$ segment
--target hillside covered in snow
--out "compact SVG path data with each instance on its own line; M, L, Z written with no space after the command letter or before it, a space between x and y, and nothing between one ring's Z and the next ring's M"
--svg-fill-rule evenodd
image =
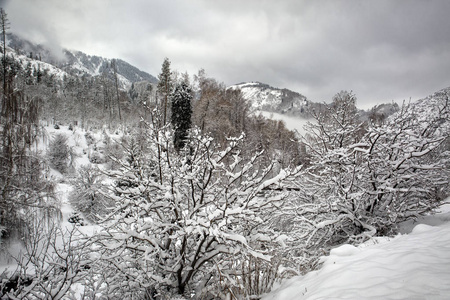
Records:
M39 64L42 71L47 70L50 74L54 74L58 77L65 75L79 76L77 77L88 76L95 77L103 75L110 76L115 74L111 63L115 64L116 70L119 77L120 87L123 89L129 89L134 82L147 81L151 83L156 83L157 79L153 76L120 59L113 59L96 56L92 56L76 50L60 49L51 49L43 45L35 44L12 33L8 35L8 45L23 63L31 62L33 68L37 68Z
M270 293L261 298L265 300L336 299L430 299L441 300L448 299L450 292L450 268L450 204L444 204L437 214L424 217L401 225L403 234L392 237L380 237L372 239L356 247L348 244L332 249L329 255L321 258L322 265L320 269L309 273L304 276L294 277L284 282Z
M271 112L275 112L300 116L307 116L307 110L311 108L315 104L310 101L304 96L296 92L291 91L287 89L282 89L271 87L270 85L257 82L250 82L248 83L242 83L230 86L231 89L239 89L242 91L243 95L251 104L254 109Z

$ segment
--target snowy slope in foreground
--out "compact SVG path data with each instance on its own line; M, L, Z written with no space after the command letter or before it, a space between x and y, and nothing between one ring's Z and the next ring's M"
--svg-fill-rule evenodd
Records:
M416 225L409 235L400 235L391 239L379 239L377 244L364 244L359 247L344 245L333 250L329 256L323 258L324 263L321 269L299 277L295 277L285 282L280 287L264 297L263 300L311 299L450 299L450 212L450 204L445 204L442 213L419 220L420 223L432 224L436 226L422 224Z

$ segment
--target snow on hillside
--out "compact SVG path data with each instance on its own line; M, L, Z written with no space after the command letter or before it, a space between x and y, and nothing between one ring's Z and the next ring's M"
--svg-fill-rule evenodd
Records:
M259 83L252 82L233 86L231 88L235 89L236 88L240 88L244 96L244 98L253 100L251 101L252 107L257 109L265 107L274 109L280 105L282 101L281 97L282 93L278 90L270 89L266 89L262 90Z
M106 58L94 55L89 55L80 51L70 50L65 50L66 61L64 64L63 68L78 72L80 74L87 74L94 77L99 76L105 73L112 77L114 73L112 65L113 61L115 62L119 79L119 85L123 88L128 89L133 82L137 82L145 80L154 83L158 80L153 76L139 69L120 59L114 59Z
M409 222L402 225L402 231L410 234L399 235L393 238L375 238L357 247L349 245L343 245L332 250L330 255L322 258L323 266L318 270L286 281L261 299L268 300L311 299L450 299L450 204L445 204L442 208L440 213L419 219L416 224Z
M47 69L49 74L55 74L56 78L61 79L68 74L79 76L83 76L88 75L94 77L99 76L105 73L111 77L113 76L113 71L111 65L113 59L105 58L99 56L86 54L80 51L61 49L61 53L44 45L36 44L20 37L14 34L8 34L7 45L9 45L8 52L12 54L18 60L20 60L24 67L30 62L36 69L39 64L42 71ZM158 80L155 77L120 59L114 59L116 63L118 78L119 76L119 87L123 89L128 89L132 83L142 81L148 81L155 84ZM33 57L38 59L32 59Z
M275 88L263 83L255 82L251 82L249 83L243 83L230 86L231 89L240 89L245 99L247 99L255 110L260 110L280 112L302 113L306 112L306 107L309 103L304 95L285 89Z
M41 128L42 132L42 136L38 141L34 150L45 158L50 141L58 134L66 135L68 144L74 156L73 166L77 169L83 166L90 164L89 157L94 147L102 147L103 133L101 132L90 132L96 141L96 145L88 145L85 136L86 131L76 127L72 130L68 130L68 126L60 126L60 129L56 129L52 126L45 126ZM60 226L70 231L74 224L70 223L69 218L74 214L75 210L69 202L68 197L73 188L70 182L76 174L63 175L56 170L49 167L49 172L46 176L55 182L55 194L60 203L60 208L62 217ZM24 252L24 246L18 241L12 241L8 246L6 253L0 252L0 275L6 271L14 271L17 267L17 262L9 255L12 255L17 258L19 254ZM92 224L84 220L84 226L79 227L79 231L85 234L92 235L95 231L99 230L99 226ZM103 165L96 165L101 169ZM81 296L75 299L82 299ZM105 128L103 132L108 132Z
M68 73L58 68L51 64L41 61L33 59L30 58L25 55L15 53L14 49L8 48L7 47L7 51L8 55L13 55L16 60L17 61L21 64L24 69L26 69L28 64L31 68L31 70L36 70L40 69L42 73L45 69L49 75L53 75L56 80L63 80L64 76L69 76Z

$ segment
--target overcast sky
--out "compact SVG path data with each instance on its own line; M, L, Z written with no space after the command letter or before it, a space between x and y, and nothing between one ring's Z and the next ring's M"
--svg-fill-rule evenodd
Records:
M339 90L353 90L358 99L358 106L365 108L378 103L422 98L440 89L450 86L450 1L416 0L349 0L345 1L253 0L87 0L67 1L55 0L0 0L8 15L13 32L36 42L78 50L94 55L122 59L157 77L165 56L171 60L173 69L194 74L203 67L207 74L228 85L246 81L258 81L282 88L288 88L303 94L313 101L329 101Z

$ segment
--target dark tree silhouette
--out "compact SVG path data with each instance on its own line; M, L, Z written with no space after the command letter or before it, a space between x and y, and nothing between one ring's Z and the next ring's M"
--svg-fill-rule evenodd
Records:
M185 145L188 134L188 132L191 127L191 120L192 110L191 101L193 97L191 88L184 82L183 82L177 86L172 96L172 111L171 122L174 128L174 143L175 149L179 152Z

